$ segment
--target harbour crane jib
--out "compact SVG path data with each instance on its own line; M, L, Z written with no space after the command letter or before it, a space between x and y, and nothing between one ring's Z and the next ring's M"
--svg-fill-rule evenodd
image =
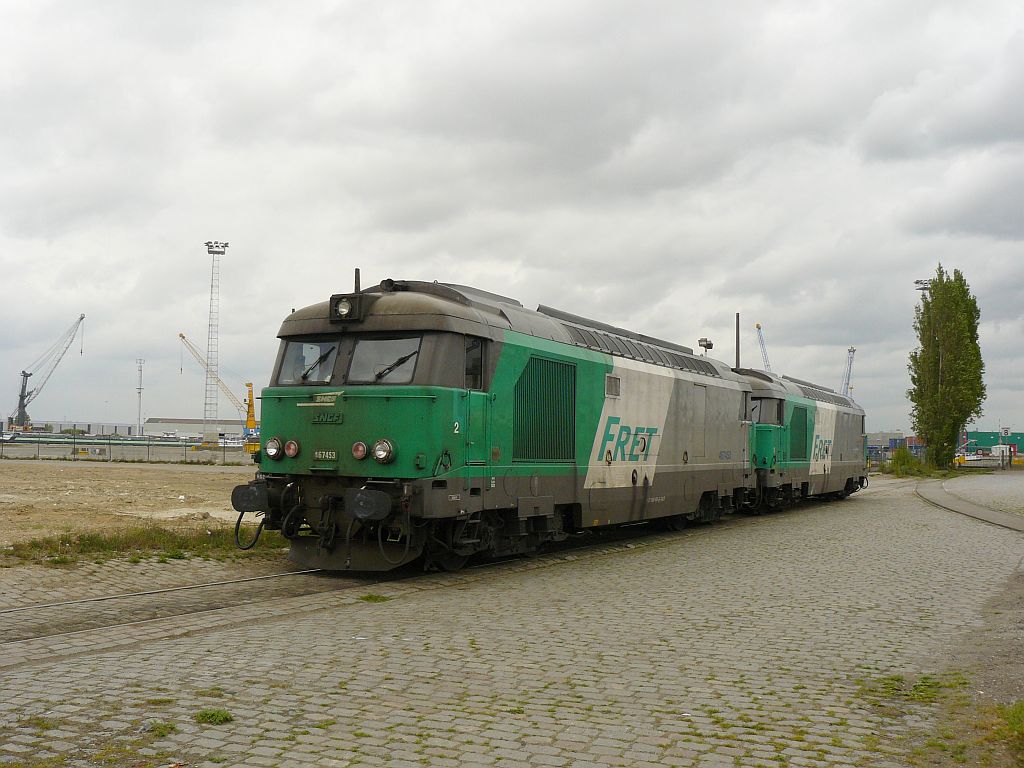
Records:
M12 429L25 430L31 426L31 421L26 408L41 392L70 347L85 319L85 314L81 314L66 332L38 358L31 364L21 371L21 382L17 407L8 419ZM37 383L33 389L28 389L29 378L34 376Z

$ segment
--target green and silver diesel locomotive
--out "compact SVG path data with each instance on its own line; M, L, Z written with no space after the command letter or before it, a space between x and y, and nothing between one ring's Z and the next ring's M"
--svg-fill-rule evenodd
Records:
M584 530L657 519L674 528L741 509L761 510L812 496L846 496L865 484L864 413L852 400L819 386L755 370L735 369L680 346L545 307L532 312L513 299L458 285L390 280L361 291L357 290L291 313L280 327L281 344L269 386L262 391L262 440L256 480L234 490L231 501L238 512L262 512L265 527L280 531L291 542L290 559L305 566L336 570L382 571L422 558L425 567L458 568L470 557L536 552L542 545Z

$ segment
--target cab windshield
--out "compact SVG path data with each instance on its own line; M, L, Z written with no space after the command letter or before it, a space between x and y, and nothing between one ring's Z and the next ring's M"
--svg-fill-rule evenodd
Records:
M402 384L411 382L414 373L422 337L418 336L388 339L376 338L360 338L355 341L347 381L355 383L381 383Z
M274 382L278 386L371 385L403 385L417 382L434 386L481 387L483 354L481 340L475 338L473 347L460 335L445 333L388 333L359 335L347 334L284 338L280 349ZM465 383L462 377L465 363Z
M330 383L338 351L338 340L319 340L317 341L288 341L285 345L278 382L283 385L297 385L319 383Z

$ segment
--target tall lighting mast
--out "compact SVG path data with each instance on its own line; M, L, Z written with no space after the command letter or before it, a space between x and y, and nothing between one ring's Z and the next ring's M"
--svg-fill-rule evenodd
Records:
M138 384L137 388L138 398L138 412L137 433L138 437L143 435L142 406L143 380L143 368L145 360L137 357L136 361L138 369Z
M218 357L219 309L219 285L220 257L224 255L229 244L225 242L215 241L207 241L205 244L212 260L208 331L207 358L204 414L203 443L216 445L218 441Z

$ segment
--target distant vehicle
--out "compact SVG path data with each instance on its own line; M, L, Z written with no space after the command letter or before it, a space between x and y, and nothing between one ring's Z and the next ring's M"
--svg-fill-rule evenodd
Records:
M990 467L997 467L1001 464L998 456L993 456L989 453L984 453L980 452L969 454L959 453L955 455L953 464L957 466L972 466L981 468Z
M16 439L16 433L12 432L4 432L0 434L0 441L6 442L10 442Z

